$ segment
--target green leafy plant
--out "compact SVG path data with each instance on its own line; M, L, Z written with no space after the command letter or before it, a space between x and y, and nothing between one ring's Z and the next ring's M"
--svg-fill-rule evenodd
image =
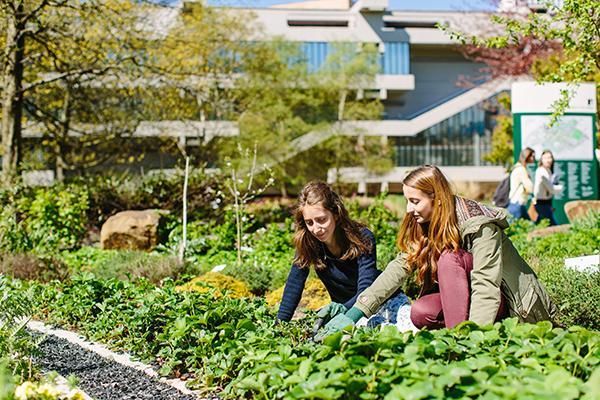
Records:
M2 379L10 381L15 381L9 376L15 376L19 380L29 379L34 376L35 370L31 360L36 350L37 345L31 335L26 331L25 327L31 312L31 293L25 290L18 281L12 282L4 275L0 275L0 369L8 370Z
M73 252L62 252L61 259L71 272L92 272L98 277L106 279L112 278L129 279L145 278L156 284L166 277L177 278L186 272L186 266L179 263L176 257L159 253L149 253L140 251L107 250L85 246Z
M76 328L91 338L130 352L143 359L158 361L162 374L186 377L192 386L210 392L218 391L223 399L244 398L268 399L287 398L425 398L541 398L556 394L565 399L585 398L593 393L594 371L600 367L600 334L577 326L568 329L554 328L550 323L520 324L514 318L482 328L468 321L453 329L400 333L393 327L373 330L363 329L331 335L321 345L308 340L311 317L300 322L273 324L274 314L261 299L245 299L215 298L213 293L178 292L174 282L166 280L160 288L142 280L134 283L115 280L100 280L90 275L81 275L68 282L32 286L39 315L48 320Z

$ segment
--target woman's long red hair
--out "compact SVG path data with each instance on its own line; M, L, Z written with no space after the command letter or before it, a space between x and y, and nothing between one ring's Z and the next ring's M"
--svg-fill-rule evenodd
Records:
M409 268L417 273L417 283L424 285L427 290L437 278L437 261L444 250L457 251L460 246L460 236L455 207L455 197L448 181L437 166L426 165L418 168L409 173L403 181L404 185L420 190L432 198L433 209L429 223L425 225L420 225L412 214L406 214L402 222L397 239L398 249L406 254Z

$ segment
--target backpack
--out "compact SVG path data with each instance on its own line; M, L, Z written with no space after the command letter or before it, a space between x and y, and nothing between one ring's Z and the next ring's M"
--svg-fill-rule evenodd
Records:
M500 182L496 188L492 198L492 201L495 206L505 208L509 205L510 181L510 174Z

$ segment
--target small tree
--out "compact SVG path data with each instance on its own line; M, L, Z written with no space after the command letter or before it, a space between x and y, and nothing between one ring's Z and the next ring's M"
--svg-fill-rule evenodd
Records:
M485 160L495 164L501 164L507 166L511 164L513 160L513 122L512 117L510 114L510 96L504 94L498 98L499 106L504 110L496 118L496 125L492 133L492 148L490 152L483 156Z
M485 56L479 60L486 62L498 72L505 70L507 65L514 67L514 58L507 57L512 51L521 56L515 59L524 61L519 68L512 68L513 72L528 72L535 63L561 52L560 61L553 70L537 76L539 81L580 83L594 77L600 68L600 15L597 0L564 0L561 7L555 7L548 1L549 14L531 13L525 16L519 15L493 15L490 20L503 28L501 34L481 35L471 35L447 26L443 28L468 49L475 49ZM573 94L573 90L565 90L554 106L553 120L564 113Z
M233 200L232 206L235 220L236 230L236 240L237 262L238 266L242 264L242 253L244 245L244 238L245 230L248 214L246 210L246 205L255 198L264 192L274 182L270 170L266 170L270 176L263 185L257 184L256 176L257 166L257 145L255 144L253 151L238 146L239 156L236 161L226 160L225 186L228 190Z

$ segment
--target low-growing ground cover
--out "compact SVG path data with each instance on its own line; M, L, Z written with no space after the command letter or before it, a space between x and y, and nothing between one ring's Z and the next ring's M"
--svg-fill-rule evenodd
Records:
M274 325L274 312L260 299L215 299L211 293L178 292L174 282L167 282L160 288L143 281L137 283L114 280L99 280L87 274L61 284L43 285L31 284L40 318L77 329L91 338L131 352L142 358L159 362L162 374L191 374L193 384L210 392L219 391L224 398L318 398L322 399L427 398L550 398L571 399L596 397L600 376L600 334L583 328L553 329L550 323L518 324L513 318L483 329L467 322L454 329L430 332L400 333L392 327L381 330L358 330L342 341L342 333L330 337L320 344L309 341L309 318L305 321Z
M84 400L81 392L75 389L66 392L58 389L53 376L42 376L38 367L34 364L33 359L38 353L37 348L39 340L34 338L25 328L27 317L31 312L30 293L23 290L15 290L4 276L0 275L0 400L10 400L35 399L46 400ZM16 288L22 288L18 283Z
M340 398L344 399L407 398L596 398L600 384L598 331L600 327L600 272L586 274L563 269L564 258L599 253L600 214L576 222L568 232L532 239L526 236L536 226L523 222L513 224L507 233L541 278L560 310L556 321L564 327L553 329L549 324L519 325L513 319L482 329L467 323L450 331L399 333L389 328L382 331L357 330L342 340L342 335L334 335L319 345L310 341L311 312L303 320L275 325L275 310L262 299L284 284L294 252L289 208L278 206L272 211L265 202L247 214L243 256L239 263L235 249L236 227L225 211L214 218L193 220L188 227L188 249L184 265L175 261L183 230L175 217L164 232L165 241L152 253L101 250L90 246L78 247L85 240L81 236L53 237L50 247L36 242L34 228L48 232L74 233L56 218L58 209L41 207L50 199L42 191L19 209L33 213L14 219L7 212L0 216L0 225L7 228L0 237L0 271L16 277L2 293L30 293L34 316L78 331L91 338L155 363L163 375L188 377L191 385L226 398ZM369 226L377 238L378 267L383 268L396 253L394 242L401 216L384 206L383 197L362 205L357 201L347 202L351 215ZM199 291L182 291L191 280L219 265L226 267L221 272L245 283L244 298L232 298L226 293L216 294L202 284ZM74 227L81 227L82 211L78 198L63 198ZM232 285L238 282L219 278L208 285ZM409 282L404 288L410 296L415 294L415 286Z

